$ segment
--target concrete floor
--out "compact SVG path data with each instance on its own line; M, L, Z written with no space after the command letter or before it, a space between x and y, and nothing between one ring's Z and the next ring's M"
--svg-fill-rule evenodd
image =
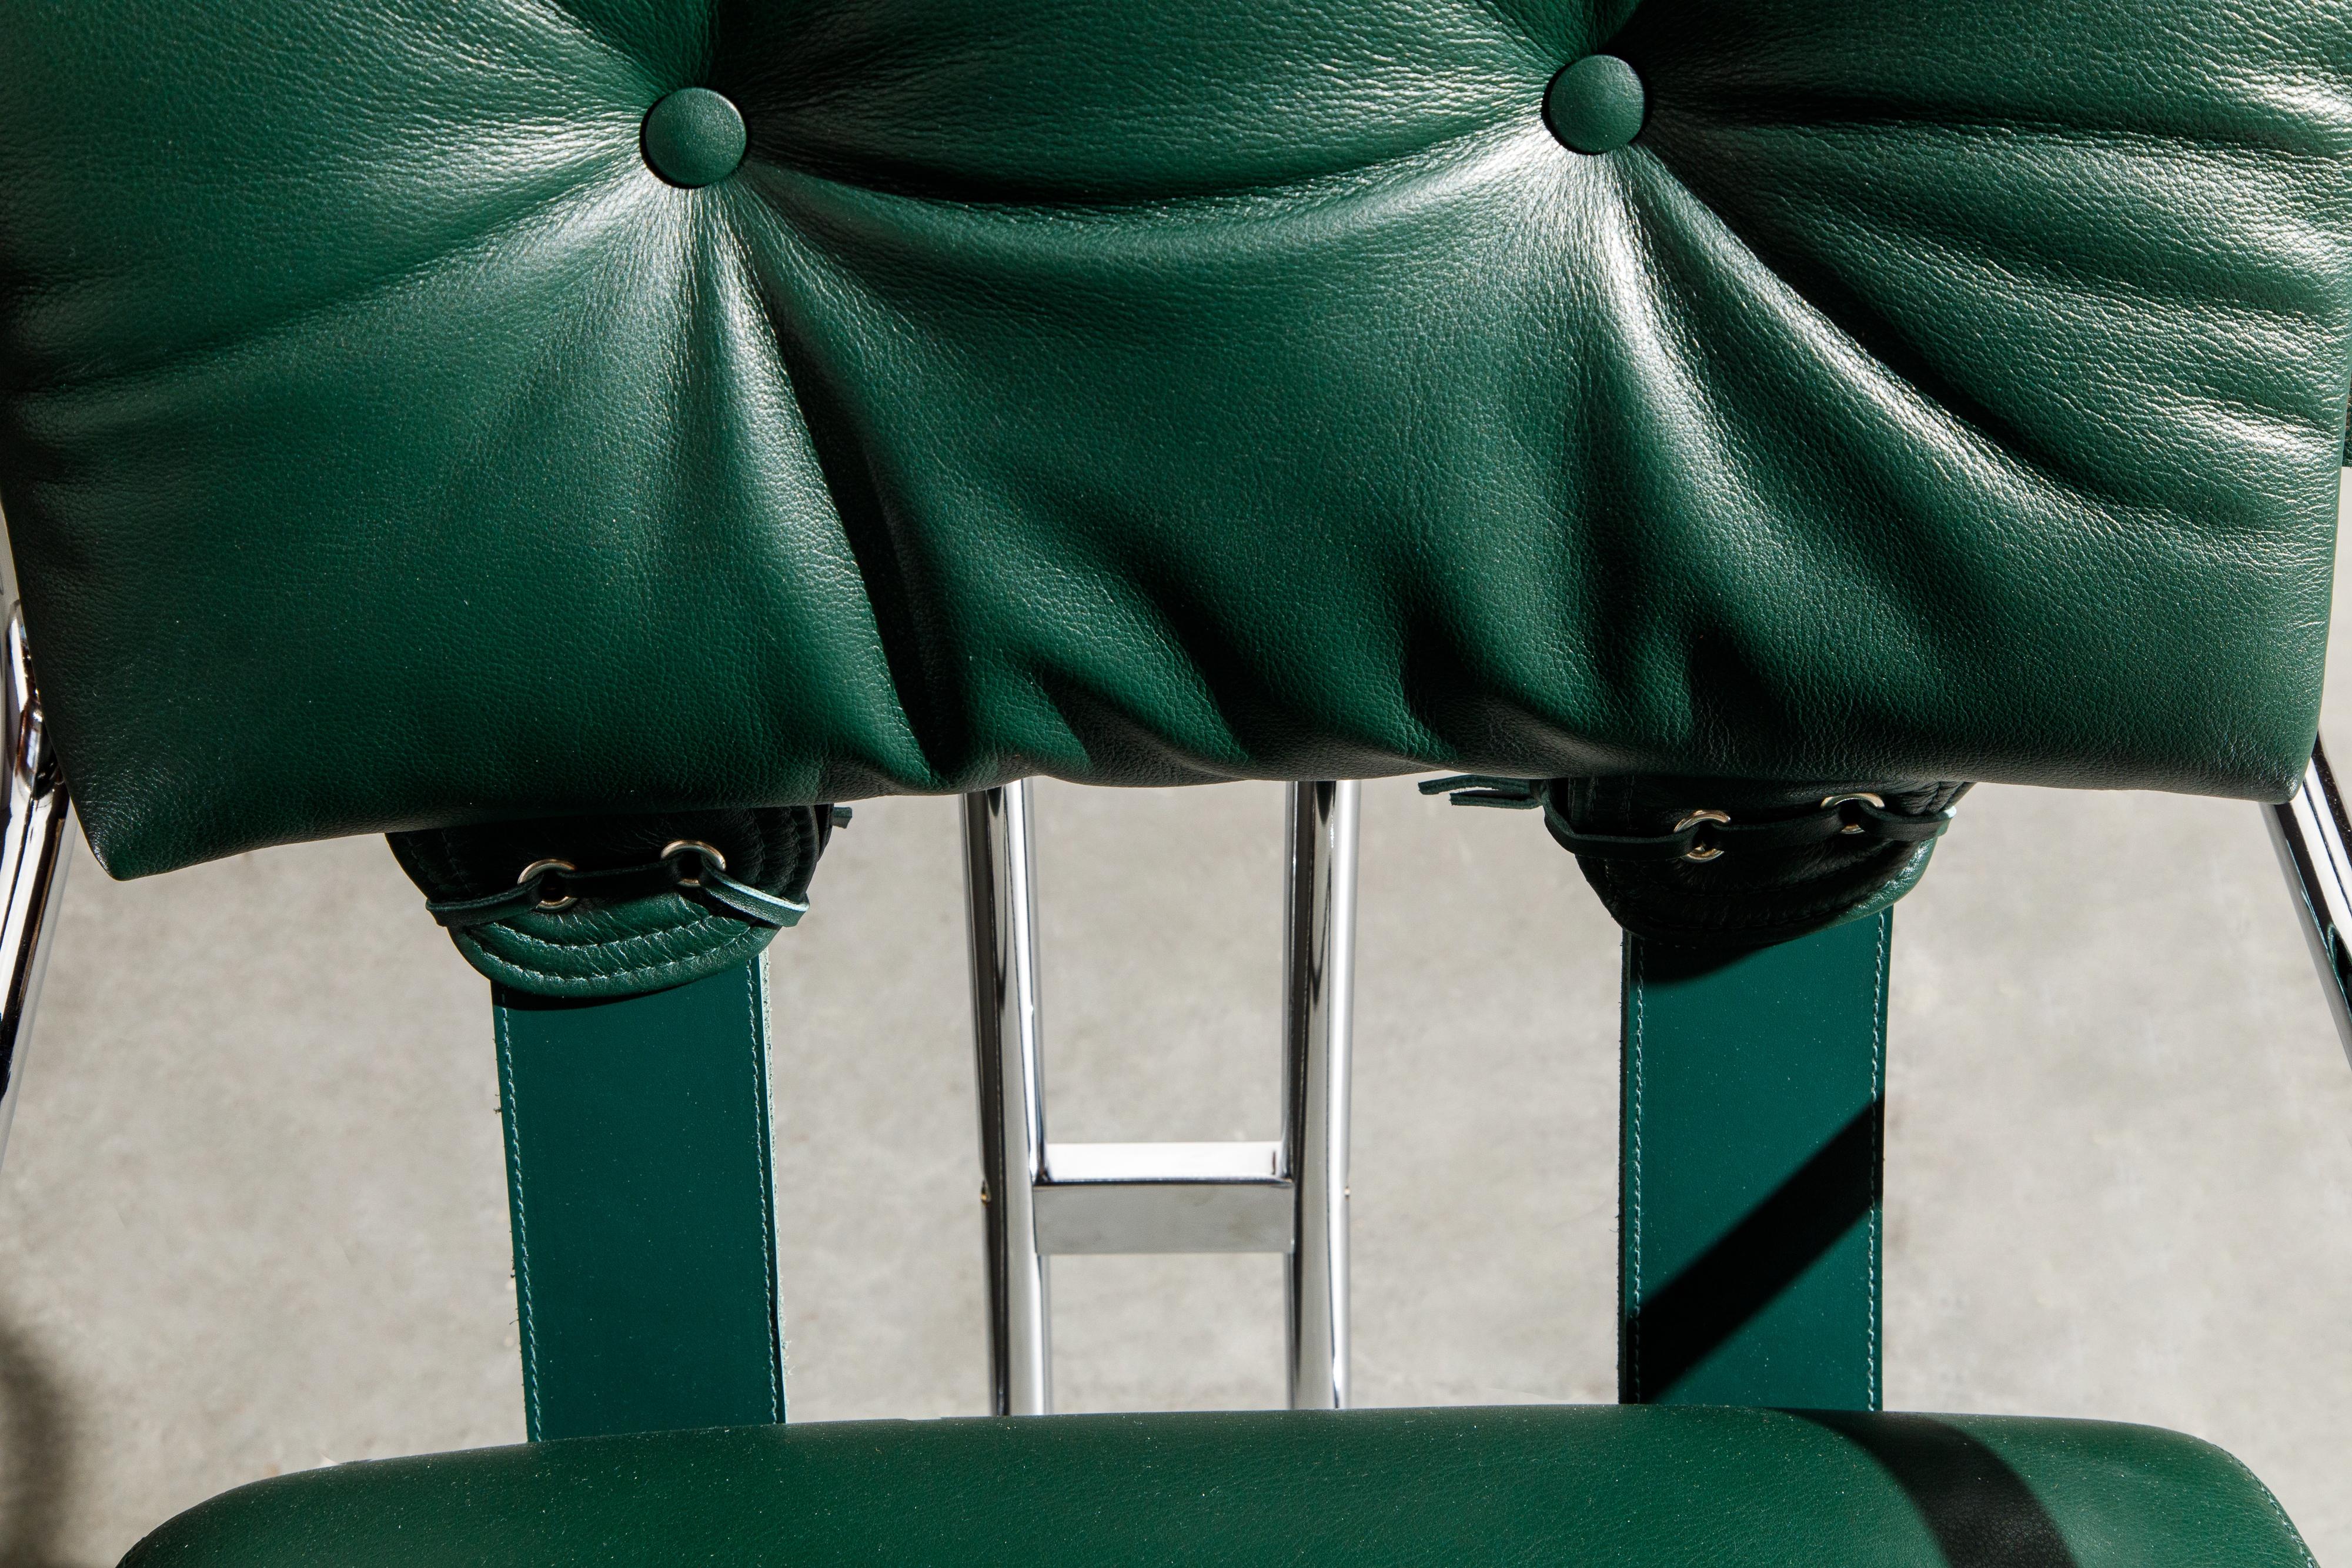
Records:
M518 1440L522 1422L486 989L430 924L378 840L257 853L128 887L75 865L0 1198L0 1568L95 1568L173 1511L239 1481L327 1462ZM2229 1446L2273 1485L2324 1562L2352 1558L2352 1089L2255 810L2239 802L1984 789L1899 916L1891 1035L1885 1393L1892 1407L2097 1416L2175 1426ZM1366 789L1354 1171L1358 1403L1604 1400L1612 1396L1616 934L1566 859L1525 816L1449 810L1391 781ZM794 1419L979 1412L984 1400L975 1144L953 805L900 800L863 806L817 879L815 914L773 951L783 1270ZM1279 792L1271 787L1115 793L1043 789L1052 1121L1066 1138L1257 1136L1275 1133ZM1085 1260L1056 1265L1057 1380L1067 1409L1266 1405L1279 1397L1279 1270L1274 1260ZM2352 745L2352 699L2337 698L2334 730Z

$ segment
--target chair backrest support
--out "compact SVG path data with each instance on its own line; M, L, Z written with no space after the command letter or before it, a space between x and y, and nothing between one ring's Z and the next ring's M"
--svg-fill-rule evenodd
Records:
M713 977L644 996L603 1002L553 1002L498 988L494 1005L528 1434L531 1439L782 1421L785 1410L774 1238L765 978L759 957Z

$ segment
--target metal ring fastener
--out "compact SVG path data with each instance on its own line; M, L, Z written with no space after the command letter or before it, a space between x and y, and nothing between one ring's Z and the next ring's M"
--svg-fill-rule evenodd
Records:
M517 878L516 885L524 885L551 871L569 873L576 872L577 868L573 863L561 859L549 858L533 862L523 869ZM556 912L570 907L578 902L576 895L567 894L557 900L541 899L536 906L542 912Z
M1696 809L1688 812L1675 825L1673 831L1679 833L1692 829L1704 822L1731 823L1732 818L1724 811L1709 809ZM1684 854L1683 859L1695 862L1706 862L1720 857L1726 852L1719 845L1696 843Z
M1823 809L1840 808L1849 802L1863 802L1882 810L1885 810L1885 801L1881 795L1871 792L1851 792L1824 797L1820 803ZM1865 830L1860 822L1848 821L1840 828L1840 833L1847 835L1861 835Z
M711 870L724 873L727 869L727 862L723 854L713 846L702 841L677 840L665 845L657 859L666 863L684 853L692 852L699 856ZM677 878L678 886L698 889L702 884L699 877L680 874Z

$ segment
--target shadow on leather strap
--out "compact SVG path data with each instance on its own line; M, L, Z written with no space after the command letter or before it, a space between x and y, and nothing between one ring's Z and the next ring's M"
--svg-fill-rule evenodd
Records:
M1665 1284L1626 1321L1627 1343L1640 1345L1649 1400L1660 1398L1785 1291L1870 1212L1879 1194L1876 1154L1884 1103L1874 1100L1723 1236Z

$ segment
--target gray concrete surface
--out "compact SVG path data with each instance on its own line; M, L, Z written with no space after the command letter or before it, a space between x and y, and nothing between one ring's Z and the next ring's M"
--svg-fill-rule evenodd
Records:
M425 918L378 840L263 852L127 887L76 864L0 1197L0 1568L96 1568L170 1513L242 1480L323 1463L519 1439L522 1418L485 989ZM1890 1080L1885 1390L1895 1407L2095 1416L2172 1425L2224 1443L2273 1483L2325 1563L2352 1556L2352 1075L2330 1030L2254 808L2232 802L1984 789L1899 916ZM1616 935L1571 868L1527 817L1448 810L1391 781L1366 789L1354 1192L1359 1403L1605 1400L1612 1392ZM902 800L864 806L817 881L815 914L775 948L781 1210L794 1419L978 1412L984 1399L975 1143L952 804ZM1070 1138L1272 1136L1275 1125L1279 792L1268 786L1115 794L1047 786L1042 794L1051 1118ZM1057 1378L1068 1409L1267 1405L1279 1398L1278 1267L1270 1260L1087 1260L1057 1264ZM2337 696L2334 727L2352 746L2352 701Z

